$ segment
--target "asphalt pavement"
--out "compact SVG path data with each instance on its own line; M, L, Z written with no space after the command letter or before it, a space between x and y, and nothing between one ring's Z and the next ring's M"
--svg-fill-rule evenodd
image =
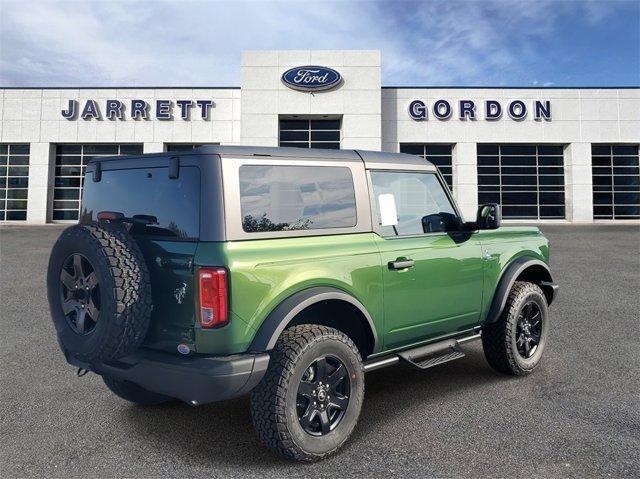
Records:
M178 402L154 407L133 406L112 395L94 373L79 379L61 356L48 313L45 288L45 271L51 247L62 227L0 227L0 477L335 477L640 477L640 226L579 226L557 225L541 227L551 240L553 277L560 284L560 293L551 310L553 324L544 359L534 374L525 378L509 378L493 372L485 362L479 342L468 346L466 358L421 372L399 365L367 374L365 400L359 424L349 442L337 455L317 464L297 464L276 458L262 446L252 428L247 397L194 408Z

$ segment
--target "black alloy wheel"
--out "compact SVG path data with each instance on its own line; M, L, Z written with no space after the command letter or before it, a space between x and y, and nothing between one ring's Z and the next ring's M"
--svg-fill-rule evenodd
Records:
M90 334L96 327L100 314L100 285L94 267L86 257L78 253L74 253L65 260L60 275L60 298L62 310L69 325L74 332L81 335Z
M135 239L122 226L106 223L87 223L72 226L64 230L54 245L50 256L47 277L47 294L53 323L57 333L60 345L66 355L88 364L96 364L111 361L131 354L143 343L150 323L152 305L151 282L144 258Z
M515 334L516 344L518 354L523 358L527 359L532 357L536 352L541 340L543 324L543 317L541 313L539 305L534 301L529 301L523 307L518 317Z
M349 403L350 380L348 372L342 361L334 356L328 355L317 359L307 368L298 386L296 403L299 422L304 431L313 436L324 436L336 428L344 416Z
M251 391L251 410L253 423L259 436L271 450L286 458L301 461L316 461L336 452L348 439L356 426L360 413L364 396L364 369L358 348L346 334L328 326L313 324L301 324L285 329L270 352L270 360L266 373L258 385Z
M523 376L531 373L539 364L547 342L550 325L547 298L538 284L522 281L516 281L510 291L502 314L493 322L484 325L482 331L482 342L485 356L491 367L499 372L510 375Z

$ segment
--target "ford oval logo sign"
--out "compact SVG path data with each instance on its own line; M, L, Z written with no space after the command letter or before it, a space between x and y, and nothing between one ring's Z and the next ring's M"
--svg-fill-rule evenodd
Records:
M318 91L327 90L336 87L342 80L341 75L336 71L330 68L319 66L299 66L285 71L282 76L282 82L290 88L302 91Z

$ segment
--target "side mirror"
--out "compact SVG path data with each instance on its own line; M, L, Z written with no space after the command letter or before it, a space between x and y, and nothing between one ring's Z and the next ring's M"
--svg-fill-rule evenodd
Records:
M476 222L478 230L483 230L498 229L501 224L501 212L500 205L496 203L492 203L488 204L479 205Z
M455 215L444 212L428 215L421 218L422 228L424 233L437 232L444 232L459 231L461 226L459 218Z

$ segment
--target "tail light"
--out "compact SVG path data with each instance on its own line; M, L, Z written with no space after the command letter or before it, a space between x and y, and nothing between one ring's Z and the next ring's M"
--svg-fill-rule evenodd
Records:
M199 301L200 323L203 328L213 328L225 324L228 320L228 294L227 273L224 268L202 268L198 270L199 288Z
M106 211L102 211L97 213L97 217L98 221L121 221L125 218L124 214L120 212Z

